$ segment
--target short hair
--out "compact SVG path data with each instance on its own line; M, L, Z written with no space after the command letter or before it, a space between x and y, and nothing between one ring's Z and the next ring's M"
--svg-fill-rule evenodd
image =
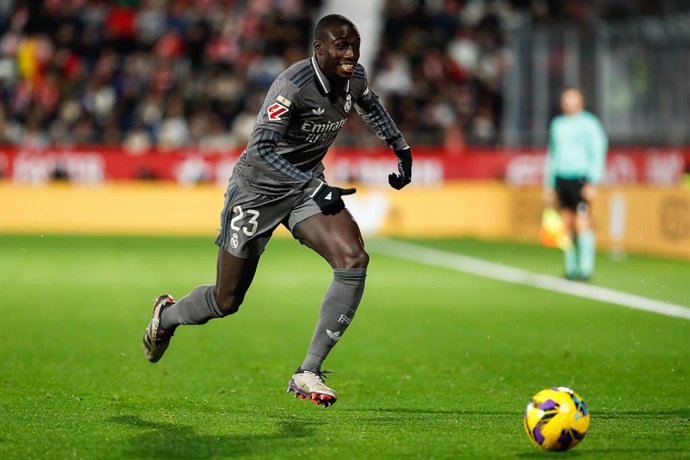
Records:
M567 85L562 88L560 93L561 95L564 93L568 91L575 91L579 93L580 95L584 97L584 92L582 88L580 86L576 85Z
M321 18L317 23L315 28L314 39L321 41L328 38L328 32L331 28L340 26L347 25L356 30L358 30L351 20L339 14L330 14Z

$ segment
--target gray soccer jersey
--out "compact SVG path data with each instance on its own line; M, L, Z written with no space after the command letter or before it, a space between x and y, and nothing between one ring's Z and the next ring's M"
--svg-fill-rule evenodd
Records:
M261 193L272 194L282 194L291 189L303 189L323 173L323 166L321 161L354 107L366 124L384 141L395 150L405 149L407 145L393 121L380 102L376 94L369 89L363 65L357 64L353 77L338 87L332 85L319 68L315 56L296 63L279 75L269 90L254 126L249 143L240 161L249 167L243 169L247 184Z
M393 149L405 149L407 145L390 117L368 86L364 69L360 64L356 66L353 77L334 88L318 67L315 57L298 62L282 73L271 86L257 119L248 146L235 167L226 194L225 205L221 214L221 229L216 244L237 257L257 257L262 253L276 227L282 223L292 231L299 222L321 211L311 197L320 180L324 180L322 159L354 108L369 127Z

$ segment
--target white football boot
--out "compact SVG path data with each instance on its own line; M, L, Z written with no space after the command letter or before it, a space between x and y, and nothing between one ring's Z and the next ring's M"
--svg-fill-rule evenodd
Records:
M337 401L337 392L324 384L324 375L327 371L316 373L299 368L292 377L289 382L287 392L295 392L295 398L299 397L303 400L307 399L311 401L315 404L326 408L333 404Z
M170 331L160 328L160 321L161 315L164 309L176 303L172 296L165 294L160 296L155 300L152 314L152 318L147 327L143 338L144 352L148 360L152 363L159 361L169 346L170 340L174 334L174 330Z

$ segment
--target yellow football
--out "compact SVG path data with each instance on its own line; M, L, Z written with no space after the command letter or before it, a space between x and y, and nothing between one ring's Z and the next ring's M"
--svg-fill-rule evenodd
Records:
M531 441L538 446L551 451L563 451L574 447L581 442L588 430L590 415L586 405L582 398L571 389L564 387L553 387L541 391L534 395L527 406L524 416L524 427Z

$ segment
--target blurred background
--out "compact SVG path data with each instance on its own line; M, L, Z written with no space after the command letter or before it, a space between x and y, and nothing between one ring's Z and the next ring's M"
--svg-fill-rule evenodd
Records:
M580 85L590 110L599 116L611 140L605 184L596 207L605 247L690 256L690 200L686 183L690 159L690 3L682 0L427 0L362 0L343 2L320 0L55 0L37 1L1 0L0 5L0 204L0 231L137 232L149 229L131 216L156 189L132 189L155 181L175 199L150 202L150 207L183 216L198 211L198 224L168 231L205 233L215 229L224 184L245 144L266 91L276 76L293 62L311 55L314 24L324 13L343 13L357 24L363 37L362 58L371 84L415 150L415 187L405 201L381 188L395 164L391 154L355 115L346 123L327 159L327 172L332 181L359 183L365 187L351 204L365 230L378 234L535 239L541 210L540 191L548 124L558 112L558 93L564 85ZM95 218L83 184L100 193L109 185L111 225ZM457 214L439 216L429 202L456 202ZM135 200L123 197L125 183ZM84 216L62 210L89 210ZM63 187L35 188L58 182ZM174 184L203 184L192 189Z
M0 0L0 460L24 459L389 458L539 458L524 433L521 417L529 397L544 387L568 386L583 396L592 412L591 432L570 459L679 459L690 454L690 0ZM388 186L387 176L398 168L396 156L352 113L324 161L329 182L358 189L344 200L360 226L372 257L364 301L353 326L326 363L342 400L326 415L286 396L285 384L302 357L332 272L324 261L279 229L266 252L239 316L179 330L163 362L151 367L142 356L140 342L154 296L167 292L178 298L215 278L217 249L214 244L228 178L245 145L266 92L276 76L296 61L311 56L314 24L321 16L342 13L358 25L367 77L414 150L413 183L399 192ZM564 85L579 85L610 138L605 176L592 205L598 248L595 274L588 284L564 280L561 249L543 246L539 238L547 132Z

